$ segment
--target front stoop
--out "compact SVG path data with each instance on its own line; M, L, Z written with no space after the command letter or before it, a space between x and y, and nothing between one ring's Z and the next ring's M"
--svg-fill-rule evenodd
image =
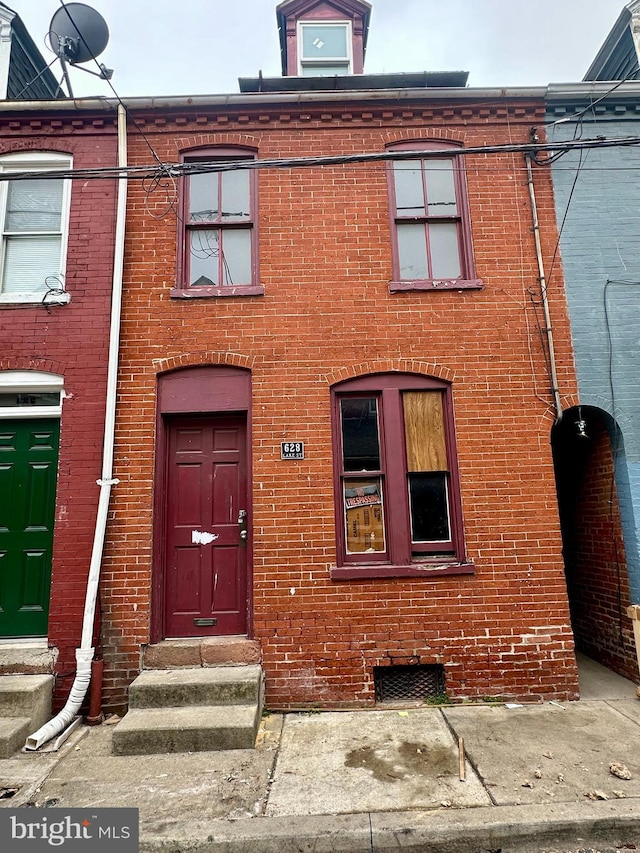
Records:
M0 675L0 759L9 758L23 746L27 737L45 723L51 715L53 675Z
M129 711L113 731L113 752L118 755L147 754L254 748L262 710L262 668L256 665L205 667L158 670L144 670L131 685L129 691Z

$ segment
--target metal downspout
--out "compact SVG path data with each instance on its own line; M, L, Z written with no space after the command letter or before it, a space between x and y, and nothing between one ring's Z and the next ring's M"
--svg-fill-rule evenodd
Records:
M532 211L533 229L539 274L543 311L545 322L545 329L549 354L549 366L552 392L556 411L556 423L559 423L563 416L563 412L558 383L553 335L547 293L547 283L541 247L539 222L533 177L531 154L525 154L525 159L527 170L527 177Z
M89 686L91 675L91 663L94 653L92 644L95 613L111 489L119 481L113 478L113 463L116 397L119 353L126 209L128 181L124 170L118 180L118 186L110 331L102 470L101 480L97 480L100 490L93 545L88 577L80 647L76 649L76 674L66 705L55 717L27 738L25 746L27 750L35 750L60 733L72 722L83 701ZM127 122L126 111L123 105L118 105L118 167L125 170L127 166Z

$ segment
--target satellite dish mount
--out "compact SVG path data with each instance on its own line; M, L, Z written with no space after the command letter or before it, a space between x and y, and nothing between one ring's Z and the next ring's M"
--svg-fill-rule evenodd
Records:
M104 18L94 9L82 3L66 3L54 15L50 22L48 37L49 45L60 61L70 97L74 97L70 82L67 64L80 68L85 72L104 80L110 80L114 71L97 62L97 58L106 48L109 38L109 30ZM91 60L96 61L100 70L95 72L80 65Z

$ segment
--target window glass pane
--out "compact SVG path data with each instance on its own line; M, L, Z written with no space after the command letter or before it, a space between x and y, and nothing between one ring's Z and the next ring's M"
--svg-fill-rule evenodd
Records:
M428 202L428 213L432 215L455 215L457 211L453 166L455 162L451 159L445 160L424 160Z
M220 233L223 247L222 262L222 284L231 285L250 284L252 280L251 257L251 231L247 228L242 229L222 229Z
M209 173L189 176L189 216L191 222L215 221L218 216L218 189L219 173Z
M407 469L411 472L444 471L448 469L445 441L444 419L442 393L437 391L405 392L403 396L403 405L405 428L405 439L407 455Z
M41 236L9 237L5 239L2 293L35 292L45 292L49 285L59 288L61 240L61 236ZM53 277L48 284L47 277Z
M195 229L191 231L190 248L190 269L189 282L190 286L232 285L242 285L251 284L251 229ZM220 251L220 244L222 244L222 255Z
M16 392L0 393L0 407L42 406L60 406L60 392L36 392Z
M5 232L60 231L61 219L63 181L58 179L44 180L32 180L10 181L8 187L7 210L5 225Z
M222 204L221 219L250 219L250 175L248 171L240 170L222 173Z
M385 551L385 536L381 477L344 481L345 534L347 554Z
M199 229L190 231L190 240L189 285L194 286L207 286L219 284L219 245L218 241L219 231L214 229Z
M342 439L343 453L343 468L344 472L381 470L379 438L377 398L342 398L340 402L341 408Z
M425 226L419 223L415 224L397 224L397 233L400 274L400 279L424 279L429 278L427 262L425 231Z
M431 223L429 227L430 250L433 278L456 278L461 276L460 258L458 236L458 227L456 223Z
M424 215L425 209L421 164L421 160L409 160L405 161L396 161L393 163L397 216L415 216Z
M303 59L340 58L347 58L347 36L348 25L302 25L303 45Z
M443 473L409 473L408 478L411 519L412 541L416 543L423 542L450 541L450 526L448 504L447 475Z

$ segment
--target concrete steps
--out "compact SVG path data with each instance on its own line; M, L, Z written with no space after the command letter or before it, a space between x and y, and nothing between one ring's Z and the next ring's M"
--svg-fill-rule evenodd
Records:
M158 670L144 670L131 685L129 691L129 711L113 731L113 752L118 755L148 754L253 748L262 711L262 668L256 665L201 668L189 668Z
M27 736L44 724L51 717L53 679L51 675L41 674L37 675L0 675L0 758L9 758L23 746Z

